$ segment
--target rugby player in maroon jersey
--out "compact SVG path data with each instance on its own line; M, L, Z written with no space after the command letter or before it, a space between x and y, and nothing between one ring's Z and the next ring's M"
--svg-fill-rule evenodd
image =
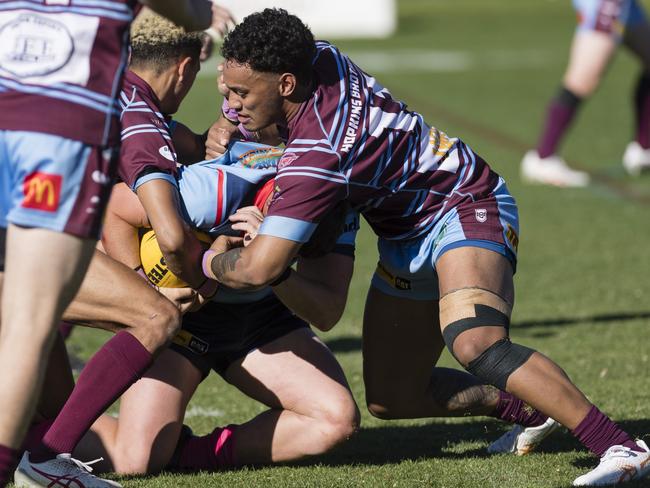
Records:
M44 372L46 361L61 314L78 290L91 257L112 183L119 140L119 114L115 97L127 56L128 27L138 7L136 0L107 0L92 3L56 2L0 2L0 25L7 56L3 56L0 83L0 105L3 115L0 121L0 143L4 161L0 168L0 185L3 189L0 215L4 284L2 294L2 333L0 337L0 367L15 372L0 379L0 386L5 400L0 419L0 486L5 486L12 471L16 453L31 417ZM142 2L191 30L207 28L211 23L213 6L205 0L172 1L168 0L147 0ZM76 480L90 486L108 486L104 482L89 475L83 464L71 459L68 453L60 453L40 481L18 479L24 485L57 483L57 479ZM147 369L149 352L129 334L118 334L111 342L112 348L122 351L138 374Z
M650 451L642 440L635 441L585 398L560 367L542 354L510 341L508 331L514 298L513 280L518 240L517 207L504 182L468 145L425 123L421 115L409 109L335 47L327 42L314 42L313 35L300 20L282 10L268 9L245 18L227 37L221 49L225 59L223 79L229 91L228 104L249 132L277 124L286 136L286 149L276 177L276 193L256 239L248 247L204 253L208 276L234 289L255 289L271 282L282 274L325 212L344 198L364 216L379 238L380 261L366 301L363 336L364 376L369 411L383 419L435 416L440 409L430 392L435 379L431 377L432 358L438 358L444 343L459 363L480 380L508 392L567 427L601 461L597 469L573 481L577 485L609 484L644 476L650 469ZM214 247L224 249L219 237Z

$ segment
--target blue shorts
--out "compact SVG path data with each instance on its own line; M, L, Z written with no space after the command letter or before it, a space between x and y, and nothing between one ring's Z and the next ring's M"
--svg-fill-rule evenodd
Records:
M378 239L379 263L372 279L372 285L387 295L416 300L439 300L438 279L436 269L436 262L446 251L460 247L478 247L488 249L503 255L516 267L516 260L519 230L517 207L513 197L509 193L503 179L490 198L462 204L446 213L429 233L416 239L405 241Z
M596 31L611 34L619 43L622 39L626 29L645 23L646 23L645 13L637 0L573 0L573 4L578 16L578 31Z
M116 148L106 149L53 135L33 132L0 130L0 227L5 228L11 223L19 226L42 228L86 238L98 239L104 211L110 194L119 154Z

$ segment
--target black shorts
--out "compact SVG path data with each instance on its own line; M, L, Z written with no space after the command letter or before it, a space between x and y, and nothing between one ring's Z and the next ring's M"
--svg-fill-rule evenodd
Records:
M295 330L310 327L307 323L292 313L275 295L272 294L256 302L239 304L229 304L210 302L196 312L186 314L183 319L182 328L173 340L170 348L188 359L200 371L204 378L208 375L211 369L223 376L230 364L246 355L253 350L271 342Z

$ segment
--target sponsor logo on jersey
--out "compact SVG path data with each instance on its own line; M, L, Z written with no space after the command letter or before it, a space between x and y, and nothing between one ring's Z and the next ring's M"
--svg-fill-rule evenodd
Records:
M361 96L360 78L359 77L354 70L352 63L350 63L349 74L349 110L350 110L347 127L341 148L341 152L346 153L351 150L357 137L358 131L361 124L361 113L363 108L363 104Z
M487 210L482 208L480 209L475 209L475 217L478 223L483 223L487 221Z
M277 201L281 200L282 199L281 195L280 197L281 189L277 183L273 189L273 193L270 200L269 204L269 208Z
M23 184L23 189L24 197L21 206L25 208L30 208L50 212L55 212L59 206L62 179L61 175L39 172L35 172L25 177Z
M176 156L167 145L165 145L160 147L158 151L160 155L161 155L166 159L170 161L175 162L176 160Z
M429 143L432 148L432 152L435 157L439 158L443 156L449 152L456 142L456 139L450 139L447 134L441 131L434 127L431 127L429 137Z
M517 251L518 249L519 238L517 233L514 229L510 224L507 224L507 228L505 233L507 238L511 245L514 250Z
M280 159L277 164L277 170L279 171L297 159L298 157L296 154L292 153L288 152L290 153L284 153Z
M204 340L195 336L189 332L185 330L180 330L174 338L172 342L176 344L186 348L197 354L202 355L206 354L209 350L209 344Z
M4 70L20 78L36 76L43 76L59 70L67 64L74 51L74 41L66 25L50 17L30 13L20 15L14 20L4 25L0 30L0 56Z
M377 266L376 272L380 278L384 279L387 282L394 288L407 291L412 289L411 282L410 280L394 275L391 273L379 262Z
M283 151L281 148L273 147L254 149L246 152L240 156L238 163L242 166L255 169L261 169L276 168L278 165L278 161L283 155ZM290 162L296 159L298 157L294 155L294 157Z

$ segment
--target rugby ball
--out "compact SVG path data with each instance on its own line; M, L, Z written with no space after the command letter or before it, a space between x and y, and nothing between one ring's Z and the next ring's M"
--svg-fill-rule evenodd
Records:
M140 257L143 269L150 282L159 287L179 288L188 286L187 284L168 269L163 255L159 247L154 230L150 230L142 236L140 243ZM199 240L206 243L206 249L212 242L210 236L200 231L193 231Z

